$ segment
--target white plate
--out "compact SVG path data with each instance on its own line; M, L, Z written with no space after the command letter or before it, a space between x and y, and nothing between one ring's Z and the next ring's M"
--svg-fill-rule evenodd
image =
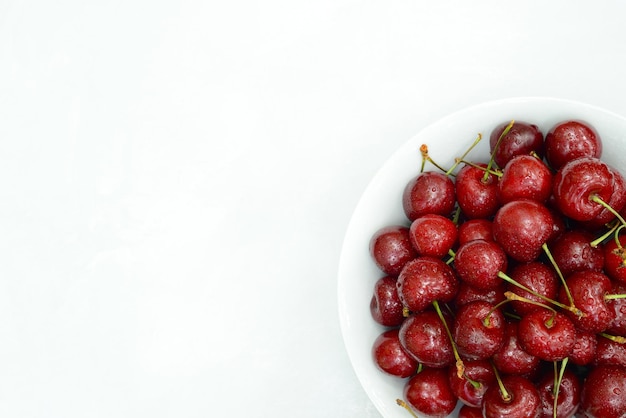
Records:
M360 383L374 404L385 418L407 418L408 412L396 404L396 399L401 398L405 380L385 375L376 368L371 358L371 347L375 339L384 329L371 319L369 307L375 281L383 275L374 264L369 255L369 241L375 231L386 225L409 224L402 209L401 196L406 183L419 172L421 161L419 146L427 144L432 158L444 167L450 166L454 158L460 156L480 133L484 136L480 143L472 152L471 157L485 157L488 152L489 134L496 125L513 119L537 124L544 134L558 122L568 119L584 120L595 127L603 140L604 149L602 159L610 164L620 168L625 166L626 118L591 105L561 99L537 97L523 97L483 103L452 114L427 127L399 148L376 174L366 189L355 210L345 235L339 267L338 282L338 301L340 322L346 349Z

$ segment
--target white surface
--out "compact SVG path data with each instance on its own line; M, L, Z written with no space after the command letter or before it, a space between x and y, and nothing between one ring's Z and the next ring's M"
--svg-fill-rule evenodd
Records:
M407 412L397 406L395 399L402 398L406 380L382 375L372 361L370 346L386 328L378 325L371 318L369 303L372 297L374 283L384 275L376 266L370 257L367 244L378 229L392 225L410 225L402 208L402 193L407 183L418 174L421 161L420 146L427 143L430 156L443 167L451 167L454 163L454 158L462 156L480 132L483 139L465 159L487 163L489 154L489 136L496 126L512 119L535 124L545 134L558 123L568 120L581 120L587 122L597 130L603 142L603 160L614 167L624 167L626 157L620 152L626 139L626 118L599 108L577 102L548 98L525 97L487 102L449 115L426 127L399 148L384 164L367 187L355 210L345 237L341 254L338 281L338 298L341 328L348 353L357 375L370 398L386 418L406 418ZM426 170L433 170L433 165L427 165Z
M210 1L136 0L103 2L3 0L0 4L0 246L0 414L12 417L380 417L356 379L344 349L337 314L337 275L340 247L351 215L369 179L397 148L427 124L448 113L485 100L522 95L555 96L585 101L626 115L623 17L626 6L617 1L442 2L424 1Z

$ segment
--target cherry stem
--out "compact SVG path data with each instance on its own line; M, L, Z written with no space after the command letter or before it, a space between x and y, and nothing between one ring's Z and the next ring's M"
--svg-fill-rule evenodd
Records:
M483 178L483 182L486 182L488 178L488 172L494 164L496 152L501 143L503 139L509 132L515 123L514 120L510 120L512 121L508 124L499 137L497 142L494 147L491 157L487 166L487 170L488 170L485 174Z
M542 244L542 248L553 266L562 284L568 299L571 307L575 309L580 312L577 308L575 308L575 304L572 296L568 286L562 273L558 265L554 259L546 243Z
M560 388L565 370L568 362L568 358L566 356L561 363L560 370L557 377L556 370L556 366L557 362L555 362L555 384L553 390L554 395L553 414L553 418L557 418L558 395L560 390Z
M610 236L613 235L617 241L617 237L619 233L618 230L624 228L624 225L619 225L621 224L617 223L611 227L608 231L596 239L590 242L590 246L594 248L597 248L597 246ZM620 246L619 240L618 242L618 246Z
M618 336L609 334L602 332L598 334L599 335L617 343L624 344L626 344L626 337L622 336Z
M491 308L482 322L485 327L490 327L490 320L491 314L502 306L511 301L508 299L504 299L506 300L501 301ZM505 294L506 296L506 291Z
M614 209L607 203L597 195L593 194L590 198L590 200L601 205L602 206L610 212L620 221L622 225L626 225L626 220Z
M568 306L561 303L557 301L551 299L517 282L511 278L501 271L497 273L499 277L508 282L544 300L545 301L567 310L568 310L580 317L585 315L577 308L573 306Z
M476 138L472 144L464 153L460 158L456 159L454 163L450 169L446 172L446 175L451 175L454 170L458 165L460 161L464 159L475 146L481 141L482 137L483 136L479 133Z
M604 298L606 300L625 299L626 299L626 294L607 294L609 295L605 295Z
M410 407L404 400L400 399L396 399L396 403L400 406L404 408L415 418L419 418L413 411Z
M448 254L450 257L446 262L446 264L450 264L454 261L456 254L452 249L449 249Z
M451 344L456 362L457 374L459 378L463 377L465 371L465 367L463 362L458 352L456 344L453 338L452 334L446 321L444 317L439 304L437 300L433 300L432 304L444 327Z
M500 390L501 396L504 402L510 402L512 398L511 397L511 396L506 389L503 383L500 375L497 369L493 363L492 361L492 367Z
M482 181L486 182L489 174L499 177L503 177L503 173L501 171L495 170L490 169L469 161L461 159L454 160L458 163L463 163L474 168L481 170L485 172L485 176Z
M508 301L519 301L532 304L538 306L545 308L555 313L556 313L556 310L549 306L545 304L535 301L529 299L522 296L516 294L510 291L505 291L504 295Z
M438 164L429 156L428 147L425 143L420 146L420 152L422 156L422 161L420 173L424 171L426 162L430 162L432 164L437 168L448 175L448 171L447 170L443 168Z

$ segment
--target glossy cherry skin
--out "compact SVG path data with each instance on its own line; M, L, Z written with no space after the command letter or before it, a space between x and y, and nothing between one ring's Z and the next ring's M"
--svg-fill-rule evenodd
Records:
M507 203L498 210L493 221L493 233L495 241L499 244L510 257L519 262L527 262L534 261L543 252L542 247L552 235L554 222L552 215L545 206L537 202L529 200L520 200Z
M570 311L565 311L577 328L583 331L594 333L598 333L607 329L611 323L614 317L604 297L611 290L611 282L608 277L599 272L589 271L582 271L571 274L567 279L567 284L574 302L574 306L584 314L579 316ZM569 301L565 292L565 288L563 286L559 292L558 301L569 306Z
M458 229L451 219L445 217L437 214L426 214L414 220L410 226L410 239L412 244L418 255L423 255L441 258L448 254L457 241Z
M591 418L623 418L626 413L626 368L615 366L597 366L591 369L585 380L581 394L581 404L579 412L582 417Z
M377 337L373 344L372 351L372 356L377 367L385 373L402 378L410 377L417 372L418 363L402 346L399 339L399 329L395 328L390 330L386 330Z
M626 284L626 248L624 247L626 241L621 234L619 237L620 246L615 239L611 239L605 243L602 247L604 258L604 266L603 264L604 271L611 279Z
M566 369L564 373L559 387L557 405L557 418L568 418L573 417L580 405L580 396L582 389L582 384L579 378L570 370ZM544 374L536 384L541 400L541 418L554 418L554 395L555 377L553 372L544 373Z
M380 270L386 274L396 276L398 275L406 263L417 256L410 241L409 228L401 225L392 225L381 228L374 233L370 240L369 247L370 255Z
M606 332L610 334L626 336L626 299L622 298L614 299L607 300L607 306L611 313L612 319L606 331ZM612 287L609 293L613 295L617 295L626 294L626 284L619 282L613 282Z
M508 133L502 139L499 145L497 145L499 139L503 132L510 122L504 122L495 127L490 135L490 152L494 155L494 160L499 167L505 167L509 160L518 155L528 155L535 152L538 156L542 157L544 152L544 138L542 133L536 125L521 121L515 121Z
M459 277L463 281L476 288L487 290L494 289L501 285L502 279L498 277L498 273L506 271L508 264L507 255L497 242L480 240L473 240L460 246L457 251L454 260L454 266Z
M509 275L515 282L547 298L552 300L556 299L560 285L559 279L553 268L539 261L530 261L532 262L515 265L510 271ZM545 300L511 283L507 282L506 286L507 290L531 301L545 304ZM536 310L543 309L541 306L523 301L511 301L510 303L515 312L521 315L524 315Z
M626 180L618 170L610 166L609 167L612 172L614 181L613 184L613 192L608 202L608 205L617 212L620 212L626 204ZM581 227L593 231L601 229L605 227L607 223L608 223L615 219L615 215L607 208L603 208L598 215L589 221L581 222Z
M499 204L497 197L497 188L498 178L493 174L489 174L485 181L485 171L479 168L469 165L465 165L459 171L456 177L455 186L456 198L459 206L464 216L469 219L485 219L490 217L497 211ZM480 162L477 166L486 167L487 165Z
M404 387L404 398L411 408L423 416L443 418L451 414L457 406L457 399L450 387L446 369L425 368L407 381Z
M458 228L458 242L460 246L470 241L477 239L481 239L487 241L493 241L493 237L492 222L487 219L473 219L463 222Z
M426 366L436 368L442 368L454 363L454 356L451 342L443 324L437 313L431 310L421 312L412 314L405 320L400 328L399 334L399 338L403 348L415 358L419 362ZM446 322L451 323L451 319L447 317Z
M462 281L460 281L459 289L453 301L455 307L459 307L470 302L478 300L485 301L493 305L494 305L506 299L504 295L505 289L504 282L492 289L486 290L476 288Z
M447 216L454 210L455 202L455 188L454 183L451 178L443 173L432 171L426 171L419 174L409 181L405 187L402 197L402 203L404 212L408 219L412 221L421 216L428 214L438 214L443 216Z
M569 230L564 233L550 245L550 251L562 274L566 277L574 272L587 270L598 271L602 271L604 264L604 253L601 247L592 248L591 243L595 238L593 234L587 231L579 230Z
M534 311L523 316L519 322L519 341L524 350L532 355L536 356L545 361L560 361L569 355L575 345L576 330L571 320L565 315L559 312L553 312L546 309Z
M514 200L525 199L535 200L541 203L546 203L552 192L552 173L542 160L530 155L518 155L510 160L504 168L498 184L497 192L498 200L503 204Z
M617 342L603 336L598 336L597 345L595 356L593 360L593 365L609 365L626 367L626 344Z
M525 351L520 344L518 334L519 325L518 321L507 321L505 328L505 337L504 342L500 349L492 356L493 365L503 374L530 375L535 373L539 368L541 364L541 360L537 357Z
M404 320L403 309L403 305L397 293L397 279L392 276L384 276L375 283L372 297L370 303L370 312L373 319L378 323L386 327L398 327Z
M448 369L451 389L463 404L477 408L481 406L483 397L488 387L496 382L495 373L491 364L488 360L468 360L464 362L464 375L459 378L456 365L452 365ZM468 378L478 385L478 388L468 380Z
M545 156L547 161L554 170L560 169L563 165L572 160L581 157L590 157L601 158L603 148L601 138L593 127L585 122L574 120L562 122L553 127L546 135L545 140Z
M480 407L476 408L467 406L468 405L463 405L460 409L459 411L458 418L483 418L482 410Z
M577 221L590 221L600 214L605 209L602 205L592 200L594 196L605 202L609 202L614 188L614 180L612 171L607 164L596 158L582 157L566 163L555 175L553 182L553 193L556 206L563 215Z
M408 262L399 275L397 283L398 294L404 306L412 312L420 312L431 306L434 301L445 303L452 301L454 298L458 289L458 281L456 274L452 268L440 259L426 256L422 256Z
M475 301L462 306L457 310L456 319L452 328L453 340L456 342L459 353L466 358L475 360L486 359L492 356L502 345L504 341L505 329L505 321L504 316L501 310L486 302L482 301Z
M577 330L576 337L576 342L571 352L568 357L570 363L581 366L590 365L595 358L598 339L595 333L586 332Z
M498 385L493 385L488 389L483 398L482 410L484 418L536 418L540 417L541 407L541 400L538 391L532 382L526 378L516 375L508 375L502 377L502 381L511 399L507 401L503 398Z

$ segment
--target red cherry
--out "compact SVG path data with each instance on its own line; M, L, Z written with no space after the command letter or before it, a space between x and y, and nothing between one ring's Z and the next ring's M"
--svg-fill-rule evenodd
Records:
M525 351L545 361L560 361L569 355L573 348L575 343L576 331L573 323L567 316L559 312L553 312L546 309L533 311L522 317L519 323L519 329L518 333L520 344Z
M432 213L447 216L454 210L455 202L455 188L454 183L449 177L442 173L433 171L426 171L419 174L408 182L404 190L402 198L403 209L408 219L412 221L421 216Z
M397 328L385 331L378 336L374 342L372 349L372 356L377 367L385 373L402 378L410 377L417 372L418 363L402 346L399 339L399 331Z
M418 414L422 414L429 417L445 417L451 414L454 410L457 404L457 399L450 387L446 369L425 368L414 376L405 384L404 391L404 397L408 403Z
M458 280L454 271L451 267L440 259L426 256L422 256L412 260L407 263L398 278L397 284L398 294L404 306L413 312L420 312L431 306L434 301L445 303L452 301L454 298L458 289Z
M556 206L562 214L576 221L591 221L603 211L604 207L592 199L598 198L605 202L609 202L614 190L614 177L612 171L608 165L597 158L583 157L570 161L560 168L554 177L553 184L553 193Z
M458 228L458 242L460 246L470 241L477 239L481 239L487 241L493 241L492 222L486 219L471 219L462 223Z
M596 334L594 333L577 330L576 335L576 342L568 358L571 363L581 366L591 364L596 354L596 349L598 340Z
M486 359L490 357L497 352L504 342L505 328L506 323L503 314L501 310L486 302L482 301L475 301L462 306L457 310L456 319L453 325L452 330L453 340L456 342L459 353L466 358L475 360Z
M417 255L411 244L408 227L394 225L384 227L375 232L370 240L369 247L370 254L375 263L385 274L397 276L408 261L416 257Z
M621 235L619 238L619 246L615 238L608 241L601 247L604 255L604 266L603 264L604 271L611 279L626 284L626 249L623 245Z
M532 262L516 265L509 273L509 277L519 284L551 300L555 300L557 298L560 282L558 277L554 269L539 261L532 261ZM544 308L535 304L517 300L510 301L510 303L515 312L522 315ZM519 287L507 282L506 289L516 294L521 297L534 302L545 303L545 300Z
M528 155L534 152L539 156L543 156L544 148L544 141L543 134L536 125L521 121L515 121L506 135L502 139L498 145L499 138L510 123L506 122L500 124L490 133L490 152L494 155L494 160L499 167L505 167L509 160L518 155Z
M554 222L550 211L543 205L537 202L529 200L519 200L507 203L498 210L493 221L493 233L495 241L500 244L506 253L512 258L521 262L529 262L534 260L541 254L543 246L553 233Z
M546 159L552 168L556 171L568 162L579 157L589 157L600 158L602 151L602 142L600 137L593 127L584 122L572 120L562 122L553 127L546 135L545 140L545 153Z
M530 155L520 155L511 159L504 168L498 184L497 191L498 198L501 204L516 200L525 199L535 200L541 203L546 203L552 192L552 173L542 160Z
M570 370L566 369L563 374L558 390L556 413L556 418L569 418L573 416L579 407L580 401L580 393L582 390L582 384L579 378ZM545 373L536 384L541 400L541 418L550 418L555 417L554 412L555 388L555 377L553 372L549 373Z
M541 410L541 400L538 391L532 382L526 378L516 375L508 375L502 377L502 383L506 390L508 397L504 396L498 385L492 385L488 389L483 398L482 410L484 418L538 418Z
M435 311L430 310L412 314L406 319L400 327L399 336L400 341L405 350L409 353L420 363L429 367L440 368L453 364L455 360L452 345L443 323L438 315ZM446 321L451 323L449 316Z
M598 333L606 330L613 320L613 315L607 304L605 296L611 290L611 283L608 277L600 272L588 271L582 271L571 274L567 279L567 284L575 306L583 313L581 317L570 311L565 311L578 329L588 332ZM569 305L569 301L564 286L560 288L558 300L565 305Z
M471 165L465 165L459 171L456 177L455 188L457 202L462 212L468 219L487 218L491 217L497 210L499 206L497 198L497 186L498 180L496 175L489 173L485 179L485 170ZM486 168L487 164L479 163L479 167Z
M508 263L507 257L503 249L496 243L492 241L474 240L460 246L456 253L454 260L454 266L459 277L463 281L476 288L487 290L494 289L501 285L502 281L498 276L499 271L506 271Z
M626 413L626 368L617 366L598 366L591 369L585 380L581 394L581 404L579 412L582 417L591 418L623 418Z
M483 396L489 386L495 383L496 379L494 370L490 362L486 360L469 360L464 362L464 371L463 375L459 377L456 365L448 367L448 373L451 389L463 404L477 408L481 405Z
M626 367L626 344L621 342L617 342L603 336L600 336L597 341L597 346L595 356L592 363L597 366L598 365L619 366Z
M464 405L460 408L458 418L483 418L482 409L480 408L476 408L470 407L466 405Z
M608 333L617 335L626 336L626 298L619 298L617 299L613 299L607 300L607 306L611 313L612 319L606 331ZM613 295L619 295L626 294L626 283L618 282L614 282L609 293Z
M613 186L613 192L609 198L608 205L617 212L620 212L626 206L626 180L618 170L609 166L609 167L612 172L614 181ZM603 208L598 215L589 221L579 223L584 228L591 231L600 229L604 227L613 220L615 219L614 213L607 208Z
M374 291L370 303L370 312L374 320L381 325L388 327L395 327L400 325L404 320L403 309L403 305L397 293L397 279L392 276L386 276L378 279L374 286Z
M411 223L410 230L410 239L412 244L418 255L424 255L439 258L443 257L448 254L457 240L458 231L456 226L450 219L440 215L434 214L426 214L416 219Z
M593 234L589 232L580 230L568 230L554 241L550 247L550 251L562 274L566 277L574 272L587 270L596 271L602 271L604 264L604 252L600 247L592 248L591 243L595 238Z
M472 301L480 300L485 301L493 305L503 301L506 299L504 295L505 289L504 282L492 289L485 290L474 287L465 282L461 281L459 287L459 289L454 299L454 304L457 308Z
M537 371L541 363L539 358L527 352L521 347L518 334L519 324L517 321L507 321L505 328L505 335L504 342L501 347L492 357L493 365L503 374L530 375Z

